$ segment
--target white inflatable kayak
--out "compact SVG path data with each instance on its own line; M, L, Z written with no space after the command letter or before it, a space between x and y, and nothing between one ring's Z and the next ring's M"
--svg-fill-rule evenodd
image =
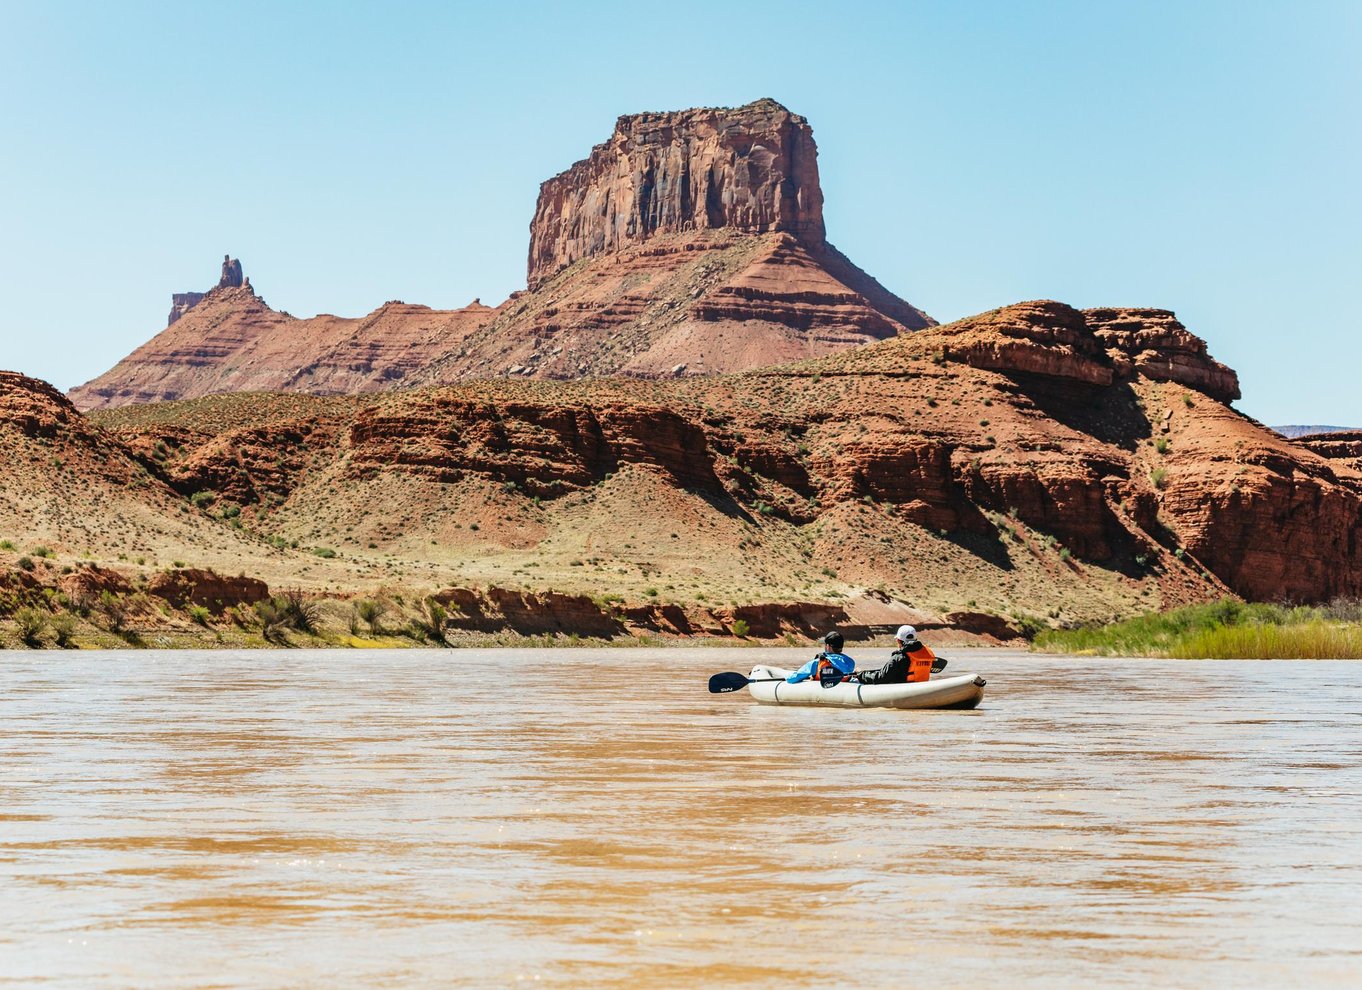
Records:
M824 705L844 707L884 707L902 709L973 709L982 701L985 679L972 673L936 678L923 682L881 685L861 685L851 680L825 689L817 680L808 680L794 685L782 681L793 671L781 668L760 665L753 668L749 677L760 682L747 685L753 698L761 704L778 705ZM782 678L772 682L766 678Z

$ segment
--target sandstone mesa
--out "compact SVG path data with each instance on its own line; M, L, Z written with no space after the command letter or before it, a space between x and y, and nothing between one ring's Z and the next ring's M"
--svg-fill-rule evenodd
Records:
M346 394L505 376L557 379L612 375L651 377L727 372L816 356L929 325L933 321L862 272L825 239L815 143L808 122L769 99L741 107L619 117L612 139L542 186L530 229L528 288L493 309L478 303L446 312L392 301L359 320L323 315L304 320L273 310L253 290L238 261L225 258L221 280L209 292L176 294L167 328L106 373L70 393L78 408L89 409L240 391L299 391L317 394Z

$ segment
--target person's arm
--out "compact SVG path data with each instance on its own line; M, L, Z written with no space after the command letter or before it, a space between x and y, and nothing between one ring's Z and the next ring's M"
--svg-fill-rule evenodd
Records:
M897 680L903 680L904 676L895 677L896 665L903 665L907 663L906 658L897 651L892 654L890 659L882 668L872 671L863 671L858 675L862 683L869 684L893 683Z
M856 675L862 684L875 684L882 683L886 677L889 669L892 664L892 660L886 666L877 670L863 670Z
M820 654L793 673L787 676L786 683L799 683L810 678L814 671L822 654Z

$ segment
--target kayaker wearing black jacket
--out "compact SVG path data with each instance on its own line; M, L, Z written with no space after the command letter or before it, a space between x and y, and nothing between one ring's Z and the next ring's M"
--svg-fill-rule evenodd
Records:
M930 649L918 641L915 629L908 624L900 627L895 636L898 646L887 663L877 671L869 670L859 672L854 675L862 684L896 684L929 680L932 665L936 658Z

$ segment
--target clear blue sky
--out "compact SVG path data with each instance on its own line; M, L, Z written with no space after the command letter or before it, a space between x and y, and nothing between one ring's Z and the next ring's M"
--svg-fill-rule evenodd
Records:
M1049 297L1079 305L1132 304L1171 308L1242 376L1244 411L1265 421L1362 424L1357 293L1362 252L1362 2L1184 2L684 3L72 3L0 0L0 364L70 387L99 373L162 328L172 292L211 286L225 251L240 257L257 290L278 309L360 315L393 297L440 307L496 301L523 284L528 227L539 182L585 155L623 113L775 98L811 120L819 146L830 240L889 287L944 322L1016 300Z

